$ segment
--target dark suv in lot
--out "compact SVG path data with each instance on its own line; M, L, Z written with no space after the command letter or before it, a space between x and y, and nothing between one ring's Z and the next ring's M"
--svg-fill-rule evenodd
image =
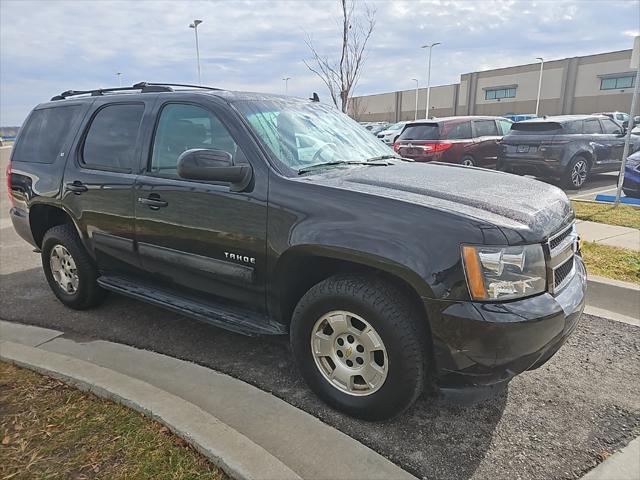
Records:
M424 120L411 122L407 124L393 146L394 150L401 156L422 162L435 161L492 168L496 166L500 140L510 130L512 122L504 118L498 117L468 116L464 117L449 117L432 120Z
M560 179L567 188L579 189L586 181L590 173L616 171L620 169L625 139L623 127L604 115L597 116L587 115L567 115L541 118L515 123L508 135L503 138L499 161L499 169L520 174L530 174L542 177ZM631 135L631 153L640 148L640 137Z
M296 364L310 387L328 403L352 415L370 419L387 418L404 410L418 397L427 381L448 388L504 385L516 374L541 366L557 351L577 324L585 303L586 274L579 252L572 208L562 190L530 179L480 169L405 161L347 116L317 101L213 89L143 83L126 88L64 93L33 109L21 130L7 171L13 224L17 232L40 251L45 277L58 300L75 310L96 306L110 290L243 334L288 334Z

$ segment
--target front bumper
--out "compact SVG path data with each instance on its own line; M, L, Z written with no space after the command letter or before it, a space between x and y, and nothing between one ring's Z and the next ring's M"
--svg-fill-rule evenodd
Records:
M499 384L507 382L517 374L539 367L555 354L575 328L585 306L586 288L586 272L581 258L577 254L575 259L576 273L563 290L554 296L548 293L521 300L499 303L434 301L425 299L430 321L434 350L435 373L438 385L445 388L452 388Z

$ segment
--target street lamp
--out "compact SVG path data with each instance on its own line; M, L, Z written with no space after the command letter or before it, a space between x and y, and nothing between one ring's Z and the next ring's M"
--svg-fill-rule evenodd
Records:
M427 81L426 109L425 114L425 118L429 118L430 91L430 83L431 65L431 61L432 49L433 47L441 44L441 42L435 42L435 43L424 45L420 48L429 48L428 60Z
M290 77L286 77L282 79L285 83L285 95L289 94L288 93L288 81L292 78Z
M198 85L201 85L201 77L200 58L199 54L198 31L198 25L204 22L202 20L194 19L193 23L191 23L188 27L194 29L195 33L196 52L197 60Z
M120 87L122 86L121 79L122 72L117 72L116 75L118 79L118 86Z
M419 83L418 79L414 78L410 79L416 82L415 102L415 111L414 120L417 120L418 105L418 101Z
M537 97L535 115L538 116L539 110L539 106L541 94L542 77L543 75L544 59L541 57L536 57L537 60L540 60L540 66L539 81Z

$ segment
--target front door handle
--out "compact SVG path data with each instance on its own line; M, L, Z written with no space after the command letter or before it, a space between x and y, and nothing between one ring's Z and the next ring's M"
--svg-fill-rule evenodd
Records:
M78 195L87 191L88 191L88 187L81 182L76 180L77 181L75 181L71 183L67 183L65 186L66 190L72 192L77 195Z
M150 208L154 210L168 206L168 202L163 200L159 197L150 197L152 196L146 198L142 197L138 197L137 201L141 204L146 205Z

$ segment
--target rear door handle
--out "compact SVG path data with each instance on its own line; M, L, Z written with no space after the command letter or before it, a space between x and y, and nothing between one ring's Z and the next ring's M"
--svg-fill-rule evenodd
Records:
M153 198L150 197L146 198L142 197L138 197L137 201L141 204L146 205L155 210L168 206L168 202L163 200L159 197Z
M67 191L73 192L74 194L78 195L84 192L88 191L88 187L81 182L79 181L75 181L71 183L67 183L65 187Z

